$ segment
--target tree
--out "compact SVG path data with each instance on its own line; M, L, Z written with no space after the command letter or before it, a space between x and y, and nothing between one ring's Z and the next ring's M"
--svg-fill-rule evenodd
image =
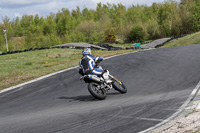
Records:
M187 34L193 32L194 29L193 24L192 16L192 12L194 8L194 4L195 0L181 0L181 3L179 5L181 12L180 10L181 23L182 21L181 26L181 34Z
M15 33L15 36L19 37L23 36L23 30L20 24L20 19L21 18L17 17L16 16L14 29Z
M85 21L80 24L77 28L77 32L78 31L84 34L85 38L86 43L87 42L90 42L92 39L92 35L94 32L96 27L96 23L92 20L88 21Z
M56 23L53 19L52 16L48 16L46 19L46 20L43 25L43 34L46 35L51 34L55 34L56 32Z
M135 24L132 28L132 29L127 38L128 40L128 42L140 42L144 41L144 33L142 28L136 25Z
M195 0L195 2L193 12L192 18L194 27L195 32L196 31L200 31L200 1L199 0Z

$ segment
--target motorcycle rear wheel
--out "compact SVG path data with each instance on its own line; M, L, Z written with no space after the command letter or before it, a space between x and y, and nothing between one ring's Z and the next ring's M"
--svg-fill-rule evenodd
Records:
M106 98L107 94L106 95L106 90L105 89L101 89L101 87L98 83L92 82L88 84L88 90L92 96L96 98L96 99L103 100Z

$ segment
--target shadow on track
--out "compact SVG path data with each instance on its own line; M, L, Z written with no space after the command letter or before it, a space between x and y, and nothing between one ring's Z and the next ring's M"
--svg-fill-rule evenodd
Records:
M57 98L60 99L69 100L69 102L76 101L82 101L86 102L93 101L99 101L99 100L94 98L93 96L89 95L83 95L79 96L69 97L64 96ZM115 92L111 93L107 93L107 95L117 95L121 93L118 92Z
M91 101L95 101L98 100L94 98L90 95L86 95L84 96L80 96L68 97L62 96L64 97L59 97L59 99L65 99L70 101L68 102L77 101L82 101L87 102Z

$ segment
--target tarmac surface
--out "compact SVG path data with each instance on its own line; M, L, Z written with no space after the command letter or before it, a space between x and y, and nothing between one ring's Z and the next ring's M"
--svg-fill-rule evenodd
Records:
M198 91L195 98L192 100L191 101L178 116L174 119L163 125L159 127L149 131L151 133L199 133L200 131L200 97L200 91ZM199 84L200 86L200 83Z
M107 50L108 50L108 49L95 45L87 43L65 43L67 44L58 45L61 46L68 46L72 48L81 47L82 48L86 48L90 47L91 49L91 47L96 49Z
M113 90L108 93L107 99L102 101L96 100L90 95L84 82L79 80L78 68L73 69L41 80L0 94L0 132L5 133L62 133L119 133L131 133L143 131L163 121L171 116L183 105L190 95L193 90L200 81L200 63L199 59L200 55L200 45L187 46L170 48L164 48L146 51L142 51L123 55L108 59L101 63L102 67L109 70L111 74L112 74L124 82L128 90L127 94L120 94Z
M150 43L145 44L141 45L141 48L145 49L156 48L156 46L157 46L164 43L165 42L171 38L161 38L163 39L158 39Z

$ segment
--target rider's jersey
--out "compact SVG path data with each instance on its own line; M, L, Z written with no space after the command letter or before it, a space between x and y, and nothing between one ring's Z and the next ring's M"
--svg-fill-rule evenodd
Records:
M86 75L90 74L101 75L103 71L102 69L98 68L97 69L96 62L99 62L103 60L103 58L101 57L96 57L93 55L86 55L84 56L83 56L80 62L80 70L79 72L81 73L79 74L85 75L86 73ZM81 72L80 71L83 71Z

